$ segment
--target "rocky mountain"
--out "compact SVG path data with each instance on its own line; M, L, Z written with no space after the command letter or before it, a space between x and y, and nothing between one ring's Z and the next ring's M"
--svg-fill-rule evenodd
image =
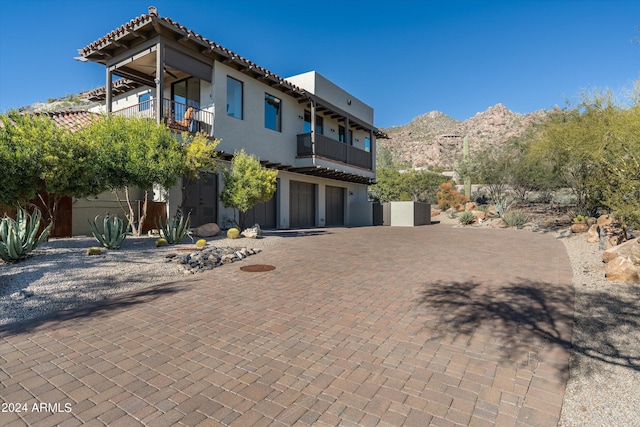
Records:
M464 121L456 120L438 111L429 112L416 118L408 124L380 130L388 134L389 139L379 139L377 143L379 148L387 147L390 151L394 161L399 163L416 167L425 167L449 170L453 168L455 161L462 156L463 148L463 137L468 137L471 154L486 147L504 145L509 139L522 135L532 124L544 120L548 115L550 111L543 110L526 114L519 114L511 111L502 104L497 104Z
M46 103L41 102L37 102L33 104L19 108L19 112L33 112L37 113L42 112L51 112L75 110L87 110L99 104L96 102L87 100L87 93L78 93L80 94L68 95L58 98L49 98Z

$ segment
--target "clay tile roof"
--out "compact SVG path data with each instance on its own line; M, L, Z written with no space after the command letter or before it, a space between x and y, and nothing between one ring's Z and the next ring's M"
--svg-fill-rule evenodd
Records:
M37 113L43 115L47 115L58 126L67 128L73 132L77 131L91 124L91 122L101 115L87 111L77 110L79 111L69 111L47 112Z
M226 48L225 48L214 42L178 23L170 18L157 16L157 9L151 14L144 14L130 21L83 48L77 51L83 56L87 57L96 52L106 47L113 42L117 42L119 38L133 32L150 23L160 23L187 38L198 42L209 49L217 52L243 67L251 69L278 82L278 84L288 89L304 95L307 92L295 85Z

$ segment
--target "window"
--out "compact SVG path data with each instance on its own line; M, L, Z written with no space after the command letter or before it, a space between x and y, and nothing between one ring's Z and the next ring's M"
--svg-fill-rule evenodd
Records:
M275 131L281 132L281 100L265 92L264 114L265 128L271 129Z
M339 125L339 142L345 143L345 130L344 126Z
M233 117L240 119L243 119L243 83L231 77L227 76L227 115Z
M173 101L172 106L173 118L178 121L184 120L184 116L189 106L195 107L196 109L200 109L200 80L191 76L190 78L172 83L171 88L172 99Z
M365 148L364 146L366 152L370 152L371 150L371 141L370 137L365 137L364 144L365 144Z
M138 96L138 102L139 106L138 107L139 111L143 111L148 110L150 109L151 99L151 94L152 93L148 92Z
M311 114L309 111L305 110L304 119L304 132L302 133L310 133L311 131ZM323 134L323 117L316 115L316 131L315 129L316 134Z

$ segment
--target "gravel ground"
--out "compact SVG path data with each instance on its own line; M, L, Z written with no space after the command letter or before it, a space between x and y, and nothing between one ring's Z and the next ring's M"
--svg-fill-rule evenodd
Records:
M572 340L573 348L570 361L570 376L567 386L559 425L564 427L605 426L640 426L640 284L628 282L607 282L604 277L604 266L598 244L587 243L584 234L562 239L572 263L575 298L574 332Z
M94 237L75 237L69 238L53 239L39 246L26 260L13 264L0 264L0 326L41 316L47 313L70 308L101 300L117 294L157 284L183 275L174 262L165 262L165 256L178 250L196 247L187 239L180 245L155 248L156 237L128 237L120 250L103 250L100 256L86 256L86 249L97 245ZM264 248L278 243L282 238L270 235L260 239L249 239L245 238L233 240L220 237L206 238L210 245L221 247L235 247Z
M604 277L604 269L598 245L587 243L585 234L562 238L572 264L576 298L573 349L570 361L570 376L567 386L559 425L564 427L583 426L640 426L640 284L620 282L607 282ZM154 248L155 237L127 238L122 250L105 250L101 256L87 256L84 251L95 244L95 239L87 237L53 240L40 246L29 259L16 264L0 265L0 325L33 318L43 314L103 299L116 294L152 285L182 275L173 263L164 263L164 256L180 248L191 247L185 244L175 247ZM219 246L263 248L279 243L283 239L276 234L260 239L229 240L220 237L207 239L211 245ZM458 225L458 221L442 215L435 219L446 225Z

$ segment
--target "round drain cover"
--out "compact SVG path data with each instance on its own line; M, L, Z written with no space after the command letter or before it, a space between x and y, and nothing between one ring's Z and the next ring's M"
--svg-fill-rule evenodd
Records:
M270 271L275 269L275 266L262 264L253 264L255 265L250 265L244 266L240 268L242 271L249 272L261 272Z

